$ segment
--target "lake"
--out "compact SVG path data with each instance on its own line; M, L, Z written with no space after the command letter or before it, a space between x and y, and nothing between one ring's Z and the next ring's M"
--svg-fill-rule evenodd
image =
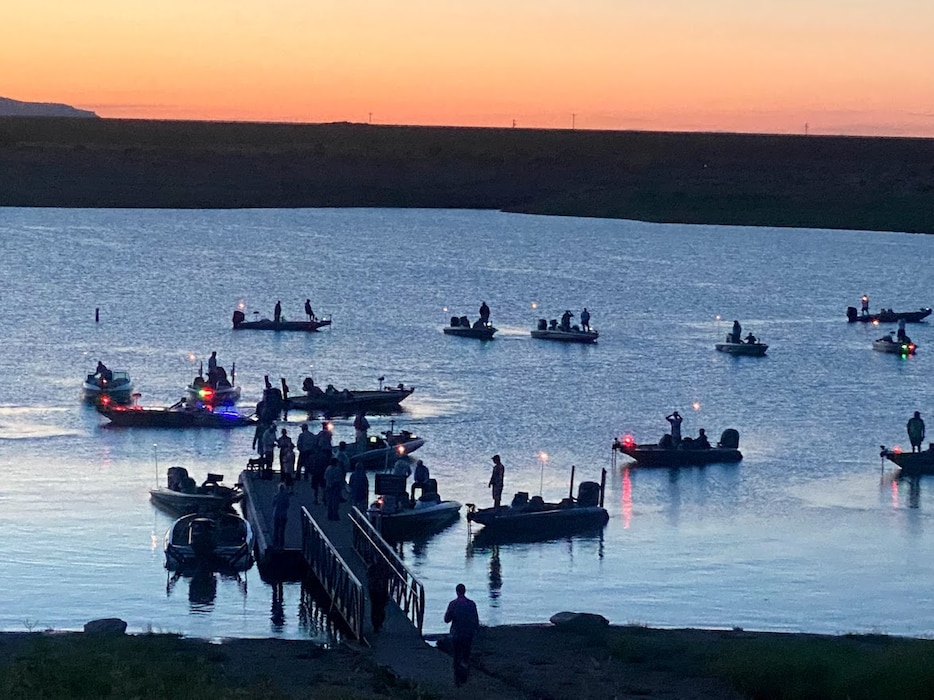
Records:
M0 630L77 629L94 617L121 616L133 631L158 630L207 637L326 638L321 613L295 583L276 591L253 569L240 579L168 580L161 540L172 519L149 504L148 489L164 481L167 466L183 465L198 479L215 471L232 483L251 455L252 430L183 432L113 429L80 399L81 382L101 358L110 368L129 369L144 405L173 404L213 349L229 372L233 363L247 408L260 399L264 374L298 391L304 376L341 388L377 388L379 377L417 387L394 424L427 438L418 455L429 466L443 498L489 506L490 456L499 453L506 467L505 501L519 490L556 500L566 494L572 463L579 481L607 475L608 522L603 535L492 547L474 543L465 519L426 541L405 545L403 556L428 593L425 632L443 632L443 611L457 582L465 582L485 624L542 622L560 609L599 612L615 623L841 633L934 634L933 480L897 481L879 458L879 445L907 445L905 423L915 409L928 419L933 406L934 332L928 323L907 326L919 350L910 360L871 351L871 341L891 329L846 323L845 310L868 292L872 309L930 306L934 237L893 233L672 225L445 210L257 210L219 211L0 209L0 268L5 285L5 341L0 357L0 525L4 534ZM631 468L626 458L613 461L612 440L625 434L653 443L669 428L664 417L675 409L685 416L683 433L739 431L743 462L679 470ZM230 318L236 305L269 317L278 299L286 318L301 318L306 297L334 326L312 335L231 331ZM596 346L565 346L529 338L536 321L587 306L601 335ZM481 300L489 304L498 334L490 344L445 336L441 330L452 315L476 317ZM734 319L771 346L765 358L732 357L713 350ZM338 420L334 439L352 439L350 420ZM391 419L376 417L372 430L389 429ZM292 413L289 433L297 434L301 417Z

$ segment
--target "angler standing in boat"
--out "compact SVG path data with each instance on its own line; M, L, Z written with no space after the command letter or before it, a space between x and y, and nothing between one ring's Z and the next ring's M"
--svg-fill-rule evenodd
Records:
M568 309L562 314L560 326L562 330L566 331L570 331L570 325L571 319L574 315Z
M869 299L868 295L864 294L861 298L861 313L864 317L869 315Z
M481 324L485 326L489 323L490 313L490 309L486 302L482 300L479 310L479 315Z
M737 319L733 321L732 330L730 336L729 342L737 343L741 343L741 326Z
M665 419L670 423L672 447L676 449L681 445L681 430L682 418L678 412L676 410Z
M591 317L589 312L585 306L580 315L581 329L587 331L591 331L589 322Z
M316 319L314 312L310 303L310 299L306 299L304 307L307 316L309 321L315 321Z
M492 457L493 465L491 476L488 487L492 488L492 495L494 504L494 508L499 508L500 506L504 483L505 468L501 461L500 455L497 454Z
M281 320L281 301L277 300L274 309L274 320L277 325Z
M370 425L363 411L361 410L356 414L353 425L355 432L355 439L358 444L364 444L367 440L367 432L370 427Z
M217 378L217 371L218 367L217 358L217 352L213 350L208 360L208 380L210 384L215 385Z
M907 431L912 448L912 452L921 452L921 446L925 436L925 424L920 415L920 411L915 411L913 415L907 422Z

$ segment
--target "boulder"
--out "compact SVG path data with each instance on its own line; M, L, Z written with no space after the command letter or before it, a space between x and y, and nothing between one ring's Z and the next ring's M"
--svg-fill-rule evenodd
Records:
M598 614L578 612L569 612L565 611L554 614L550 619L550 622L557 627L564 629L582 632L596 631L605 629L609 624L609 621L603 616Z
M84 625L84 632L90 634L124 634L127 627L127 623L119 618L105 618L90 621Z

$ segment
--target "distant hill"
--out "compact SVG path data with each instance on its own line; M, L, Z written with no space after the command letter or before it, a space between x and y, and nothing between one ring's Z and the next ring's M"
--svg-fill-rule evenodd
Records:
M55 103L40 103L26 102L0 97L0 116L34 117L38 116L61 117L98 118L93 111L77 109L68 105Z

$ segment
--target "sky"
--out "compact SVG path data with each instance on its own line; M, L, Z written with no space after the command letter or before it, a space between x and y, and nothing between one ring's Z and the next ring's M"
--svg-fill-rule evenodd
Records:
M115 118L306 122L346 121L391 124L635 130L934 136L934 2L922 0L496 0L5 0L0 15L0 96L26 101L60 102Z

